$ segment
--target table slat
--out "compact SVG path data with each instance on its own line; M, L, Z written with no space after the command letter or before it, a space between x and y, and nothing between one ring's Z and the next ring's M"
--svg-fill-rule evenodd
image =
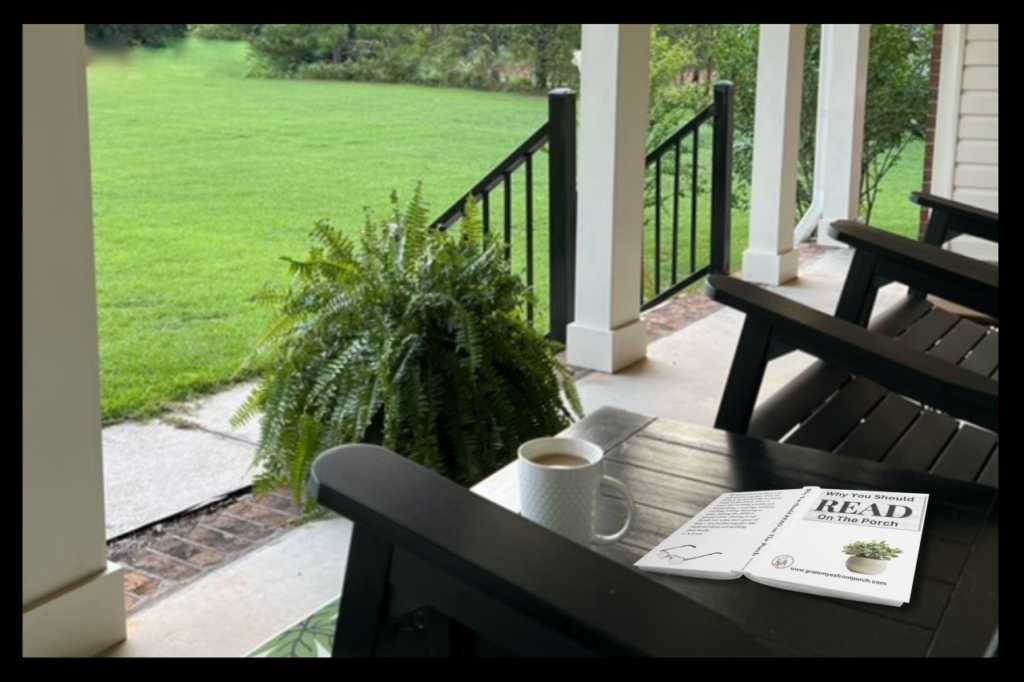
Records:
M792 446L666 419L658 419L636 434L636 438L651 438L733 457L765 459L769 466L793 469L810 474L816 474L859 484L859 488L880 490L886 485L898 485L900 490L911 492L926 492L956 501L967 508L987 507L995 493L993 490L968 483L935 477L926 473L910 471L809 449Z

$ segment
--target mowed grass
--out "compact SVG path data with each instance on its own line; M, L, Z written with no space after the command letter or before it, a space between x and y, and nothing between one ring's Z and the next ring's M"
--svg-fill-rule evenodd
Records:
M129 62L101 62L91 65L89 75L97 270L101 340L103 417L106 422L153 416L171 403L194 397L245 377L238 372L269 320L269 313L248 301L263 286L288 282L286 266L279 257L305 255L312 224L323 217L358 231L367 205L387 212L392 188L406 198L420 179L434 210L438 213L468 189L545 120L547 103L540 97L388 85L248 79L245 44L188 41L179 49L135 52Z
M129 61L92 64L89 75L104 421L151 417L176 401L190 399L252 375L259 368L240 369L269 320L269 313L248 301L263 286L286 284L289 276L280 256L305 256L309 230L317 219L329 218L356 234L368 205L385 213L392 188L406 198L421 179L435 214L446 208L546 120L545 98L393 85L247 79L246 45L189 40L176 50L138 50ZM923 145L914 145L886 181L872 223L908 235L916 235L918 211L907 199L921 184ZM536 158L534 283L539 300L537 324L546 329L548 285L546 155ZM513 262L517 272L526 273L522 168L513 178ZM748 241L749 213L738 209L734 211L733 268L740 269ZM706 262L708 196L699 198L699 263ZM493 228L500 232L505 206L499 189L491 203ZM689 229L684 219L679 270L688 271ZM663 233L664 286L669 284L671 237ZM654 260L653 225L647 231L648 281Z

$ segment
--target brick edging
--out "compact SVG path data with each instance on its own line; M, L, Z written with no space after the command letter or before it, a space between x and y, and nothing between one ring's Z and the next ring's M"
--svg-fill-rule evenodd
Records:
M125 568L126 609L130 612L150 603L277 538L295 527L295 521L302 517L300 511L288 491L275 491L259 497L245 493L144 531L108 542L109 559Z

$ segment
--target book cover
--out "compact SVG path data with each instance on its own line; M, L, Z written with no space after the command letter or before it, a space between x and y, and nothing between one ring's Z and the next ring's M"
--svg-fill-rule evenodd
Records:
M732 579L743 576L760 583L784 589L895 606L909 602L927 508L928 495L904 493L808 488L794 490L729 493L723 495L634 564L640 569L695 578Z

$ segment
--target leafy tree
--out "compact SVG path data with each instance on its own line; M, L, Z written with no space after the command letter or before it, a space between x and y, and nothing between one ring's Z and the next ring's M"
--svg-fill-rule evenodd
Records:
M928 103L930 92L930 67L934 24L876 24L872 26L870 71L868 78L862 192L864 203L864 219L870 223L882 179L895 167L901 156L912 142L925 139Z
M695 62L695 54L687 40L674 38L664 32L661 25L654 25L652 39L649 128L648 151L660 144L709 103L704 90L687 86L684 82L686 71Z
M578 70L572 62L574 52L580 48L582 24L515 24L512 46L514 58L527 64L532 70L536 87L544 90L561 86L577 87L579 80Z
M258 60L273 72L282 75L293 75L300 65L319 62L342 63L348 59L353 48L358 34L357 24L265 24L257 33L251 34L250 41Z
M929 89L929 71L932 24L874 24L872 29L867 98L862 195L864 218L870 220L881 181L894 167L909 144L916 139L923 139ZM759 29L757 24L719 24L711 57L717 76L736 83L737 171L741 178L749 180L751 172ZM798 207L804 212L810 205L813 183L821 25L810 24L808 30L801 137Z
M238 41L247 40L261 30L263 24L192 24L190 28L190 34L198 38L213 40L221 40Z
M188 24L85 24L85 36L88 44L103 47L123 47L140 45L150 47L163 47L169 39L185 37L188 31Z

